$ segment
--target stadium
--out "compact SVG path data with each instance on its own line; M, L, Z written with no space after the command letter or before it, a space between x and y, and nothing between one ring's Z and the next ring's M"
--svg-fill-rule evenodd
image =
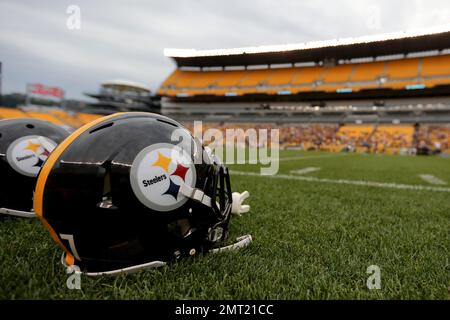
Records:
M450 29L441 28L437 30L423 30L419 32L392 34L291 45L284 48L273 47L212 50L206 51L166 49L164 54L175 61L177 68L162 84L154 97L148 97L149 90L142 85L121 80L105 81L99 93L86 93L100 101L79 112L57 108L53 110L0 109L0 117L4 119L29 116L72 128L76 128L96 118L96 114L106 114L126 110L159 112L189 125L196 120L201 120L214 127L230 127L256 123L259 127L280 128L282 146L309 150L340 151L347 149L358 152L395 154L404 153L450 153L449 133L450 111L450 52L448 48L450 39ZM134 103L132 99L137 96L132 92L144 92L141 101Z
M255 149L270 146L268 141L253 142L247 135L249 129L279 130L278 174L270 176L259 175L264 164L238 164L228 161L233 188L250 191L251 212L231 220L230 233L234 238L250 232L254 242L239 252L188 258L169 267L110 278L82 278L82 290L68 290L65 286L67 276L59 263L60 251L37 220L2 219L0 226L1 286L0 299L222 299L226 300L369 299L449 299L450 161L450 28L440 27L420 30L286 45L209 50L181 49L164 49L164 56L175 63L175 70L167 75L154 95L146 85L125 80L104 81L96 94L90 88L86 94L98 101L75 106L64 102L48 105L29 103L0 107L0 119L30 118L48 121L71 132L104 116L117 112L140 111L158 113L178 121L194 133L195 121L201 121L203 130L214 129L224 133L231 129L241 129L237 148ZM369 289L368 281L373 265L381 269L381 288ZM224 141L214 141L222 146L231 147Z

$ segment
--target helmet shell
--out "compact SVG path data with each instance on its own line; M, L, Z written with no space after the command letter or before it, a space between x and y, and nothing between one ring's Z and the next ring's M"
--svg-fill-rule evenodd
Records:
M44 161L49 157L50 150L40 143L43 137L48 145L49 144L54 147L65 139L69 134L65 129L43 120L29 119L12 119L0 120L0 172L1 176L0 191L0 208L5 208L22 211L30 211L33 207L33 194L38 174Z
M158 146L178 148L189 158L190 165L186 163L187 175L191 175L191 187L200 189L214 199L214 178L219 170L217 166L206 162L194 163L203 150L187 130L174 120L156 114L136 112L129 112L108 116L93 122L75 132L55 150L46 164L38 182L35 205L35 211L49 229L53 237L75 261L82 268L89 271L102 271L127 267L157 260L170 261L174 255L201 250L206 241L208 230L223 219L213 208L179 194L165 194L157 199L171 199L178 202L176 206L165 210L151 206L140 199L133 184L158 182L158 175L167 175L166 187L172 188L172 182L181 183L179 177L173 177L179 167L171 159L161 165L167 171L153 171L160 174L132 176L133 167L139 160L139 155L150 147L149 158L142 157L144 165L150 167L159 161L150 156L159 156ZM189 225L190 233L181 232L183 221ZM174 141L174 131L178 133L178 140Z

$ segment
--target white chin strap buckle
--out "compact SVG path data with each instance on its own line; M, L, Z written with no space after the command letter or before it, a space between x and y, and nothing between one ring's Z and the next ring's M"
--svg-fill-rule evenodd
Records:
M9 209L5 208L0 208L0 214L3 214L11 216L26 218L33 218L35 217L35 213L33 212L22 211Z
M203 204L206 206L211 207L211 203L212 201L211 197L207 196L201 189L193 188L186 184L181 184L179 191L179 193L187 197ZM231 214L233 215L240 216L244 213L250 212L250 205L244 204L243 203L251 194L247 191L242 192L244 193L234 192L232 194L232 205Z
M211 207L211 198L205 194L202 190L195 188L193 188L188 185L183 183L180 187L179 193L187 197L203 204L206 206Z
M243 205L243 203L250 195L248 191L244 191L243 193L235 192L232 193L232 206L231 213L234 215L240 216L244 213L248 213L250 209L250 205Z

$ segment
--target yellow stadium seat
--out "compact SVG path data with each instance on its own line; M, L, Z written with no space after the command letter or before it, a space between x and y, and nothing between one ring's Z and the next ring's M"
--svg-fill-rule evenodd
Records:
M232 71L223 71L221 75L217 80L216 82L218 87L235 87L239 85L242 78L246 75L246 71L242 70L236 70Z
M194 77L189 85L190 88L207 88L216 84L217 78L219 78L221 74L220 72L212 71L202 71L204 72L199 72L199 74Z
M65 124L54 116L50 114L43 112L27 111L26 113L29 117L46 121L50 122L56 125L65 125Z
M356 64L354 72L351 77L351 81L357 82L362 81L374 81L382 75L384 71L385 67L385 62L373 62L369 63L366 63Z
M295 85L304 84L308 84L322 79L322 76L324 72L324 69L320 67L306 67L304 68L299 68L298 71L292 81L292 84Z
M337 134L340 135L344 135L350 137L355 137L360 136L363 134L370 134L373 132L375 127L372 125L345 125L340 128Z
M19 109L11 108L0 108L0 119L6 119L25 118L29 118L29 116L20 110Z
M94 114L80 113L76 113L76 115L75 115L78 120L84 124L90 123L91 122L103 116L101 115Z
M269 76L266 80L268 85L277 86L290 84L293 78L296 74L298 70L296 69L298 68L282 68L280 69L272 69L272 70Z
M189 86L194 79L200 75L200 71L181 71L181 73L179 77L177 79L174 85L178 88L184 88L189 87Z
M388 154L397 154L401 148L412 148L413 137L415 130L414 126L410 125L379 125L374 133L373 137L373 141L377 142L378 145L383 145L384 152Z
M326 68L325 69L323 80L324 82L333 83L341 82L345 82L349 81L351 73L353 70L354 66L352 65L338 65L338 66Z
M69 126L73 128L77 128L83 125L83 123L78 119L68 113L63 110L51 110L50 113L57 118L68 125Z
M422 72L422 76L427 77L439 76L446 75L450 76L450 55L443 55L445 56L429 57L425 58L423 63Z
M391 133L398 133L413 134L414 130L414 127L409 125L380 125L377 127L377 131L383 131Z
M251 70L247 71L246 75L243 77L239 84L241 86L256 86L260 85L265 84L266 79L269 77L272 71L268 69L263 69L265 70Z
M420 59L416 58L414 59L408 59L391 61L387 62L387 74L389 78L394 79L410 78L414 78L418 77L419 69L419 63Z

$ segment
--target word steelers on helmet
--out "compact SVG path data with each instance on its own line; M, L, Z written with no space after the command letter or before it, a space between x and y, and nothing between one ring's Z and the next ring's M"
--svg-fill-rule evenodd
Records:
M221 164L214 161L197 140L178 123L164 116L148 113L130 112L111 115L97 120L77 130L55 149L44 166L37 182L35 200L35 211L54 239L64 249L63 263L69 266L76 266L89 275L111 274L164 265L168 262L199 253L224 249L218 247L228 238L228 226L232 205L232 197L228 169ZM251 236L239 238L235 246L243 246L251 241Z
M0 213L10 215L24 217L35 217L32 211L33 205L33 194L38 174L42 166L54 148L70 134L67 131L57 126L45 121L33 119L9 119L5 120L0 120L0 174L1 178L0 189Z

